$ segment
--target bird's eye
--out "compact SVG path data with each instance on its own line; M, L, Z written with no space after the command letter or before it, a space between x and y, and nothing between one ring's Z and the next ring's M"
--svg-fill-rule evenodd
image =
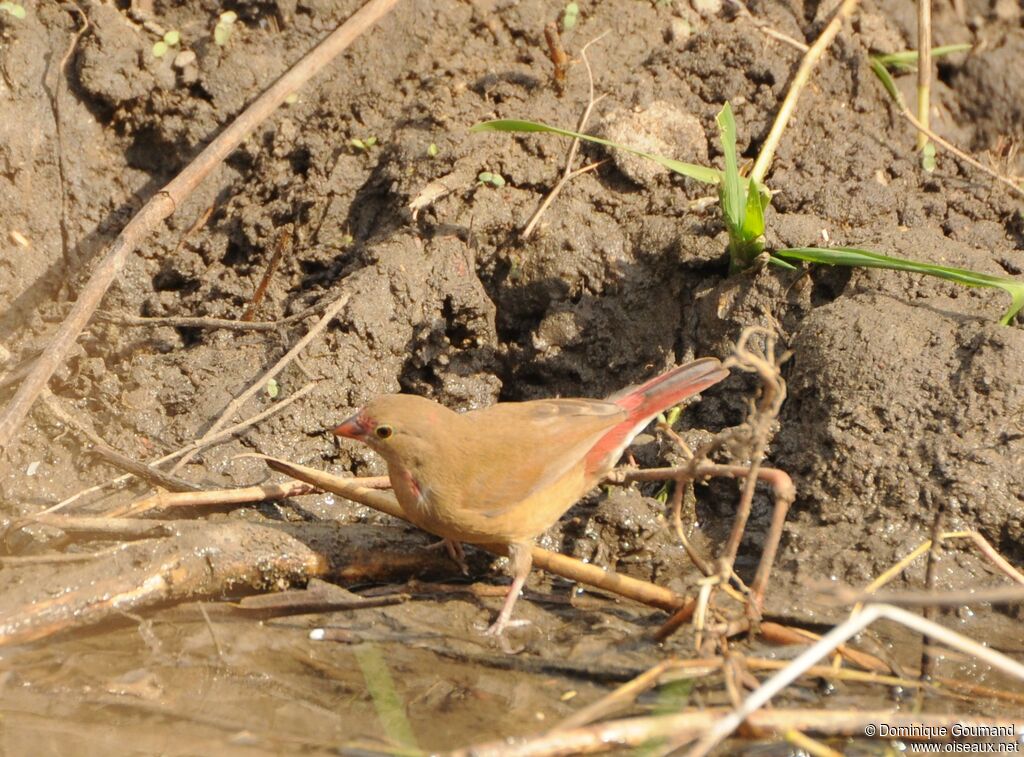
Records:
M380 439L387 439L391 437L393 433L392 427L388 425L379 425L375 430L376 436Z

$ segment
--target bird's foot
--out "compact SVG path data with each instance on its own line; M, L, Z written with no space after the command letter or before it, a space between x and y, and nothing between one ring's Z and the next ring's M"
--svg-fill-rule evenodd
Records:
M500 617L482 633L486 636L493 636L497 637L501 636L506 628L519 628L531 625L531 621L524 619L513 620Z
M435 550L443 547L447 552L452 561L456 563L463 575L468 576L470 575L469 569L464 550L460 542L446 538L441 541L433 544L426 548L430 550Z

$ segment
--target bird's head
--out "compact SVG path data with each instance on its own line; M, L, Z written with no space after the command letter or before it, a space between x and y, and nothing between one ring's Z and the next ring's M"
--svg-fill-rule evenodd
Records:
M443 433L443 420L445 415L458 416L454 412L428 399L412 395L393 394L377 397L352 416L333 429L334 434L365 443L389 461L399 461L408 464L439 443L439 435Z

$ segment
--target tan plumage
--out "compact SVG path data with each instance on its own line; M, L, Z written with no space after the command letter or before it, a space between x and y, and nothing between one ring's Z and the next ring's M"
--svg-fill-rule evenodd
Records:
M491 633L500 633L509 620L513 606L530 568L530 544L611 470L630 441L655 415L726 377L727 373L716 359L706 358L672 370L642 385L623 390L606 399L553 399L500 404L460 414L432 401L411 395L385 395L375 399L333 431L337 434L365 442L384 457L398 502L413 524L447 539L475 544L507 544L515 581Z

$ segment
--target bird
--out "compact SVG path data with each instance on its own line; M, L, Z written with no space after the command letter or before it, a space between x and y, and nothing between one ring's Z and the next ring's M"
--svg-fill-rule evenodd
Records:
M393 493L411 523L454 544L504 545L513 580L496 620L485 633L499 636L511 622L513 608L532 566L531 544L612 470L631 441L656 415L724 379L729 373L716 358L703 358L671 369L641 384L627 387L603 399L559 398L499 403L461 413L419 395L389 394L376 397L332 430L335 435L363 442L385 460Z

